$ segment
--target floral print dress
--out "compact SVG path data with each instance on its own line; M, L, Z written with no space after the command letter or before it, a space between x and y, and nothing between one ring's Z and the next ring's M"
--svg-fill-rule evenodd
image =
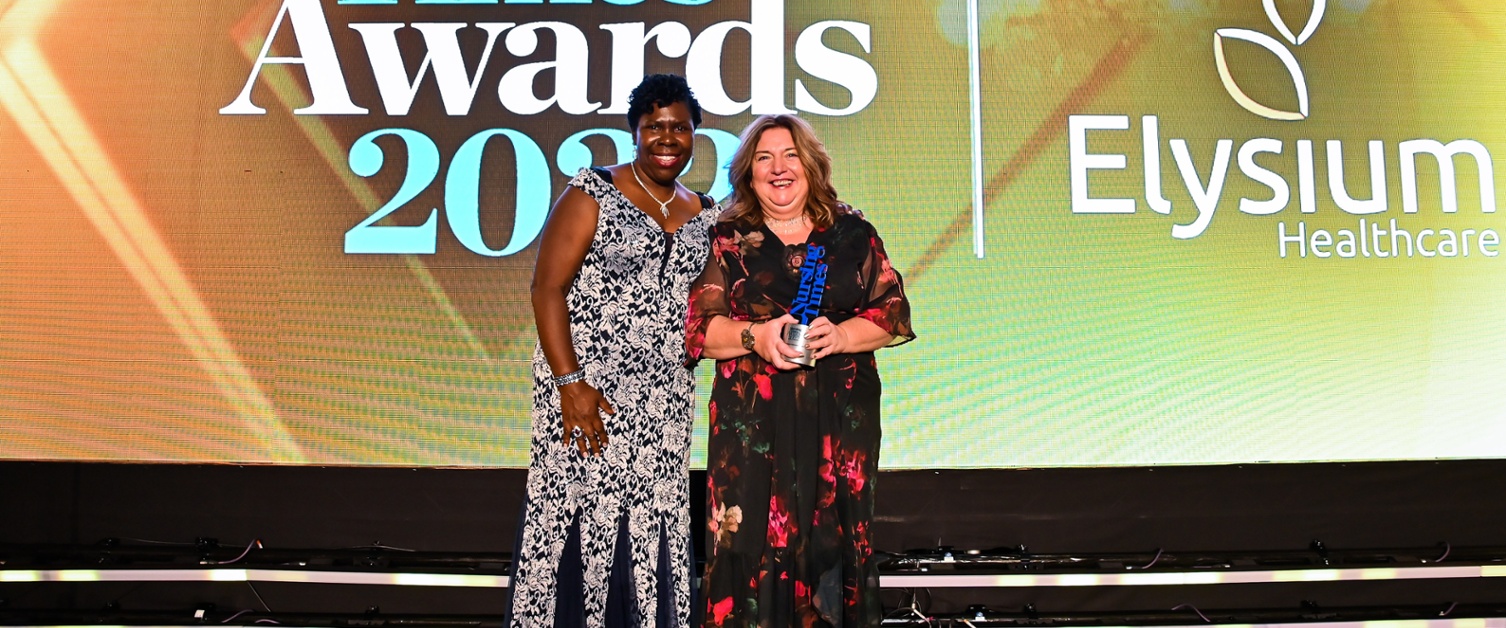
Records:
M882 619L877 572L870 540L880 443L880 384L873 352L829 355L812 368L780 372L754 353L717 363L709 408L707 568L701 584L705 625L722 627L877 626ZM687 334L691 357L700 358L709 319L719 314L737 321L764 321L786 314L797 292L807 244L786 245L764 226L748 230L723 220L712 228L712 257L692 291ZM830 228L812 231L808 243L825 247L828 270L820 313L836 324L858 316L894 335L893 345L914 339L901 277L891 266L876 231L860 214L843 208Z

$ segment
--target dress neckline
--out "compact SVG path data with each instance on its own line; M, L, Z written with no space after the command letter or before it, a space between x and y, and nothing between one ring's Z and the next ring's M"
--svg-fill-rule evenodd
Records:
M590 169L594 175L612 188L613 192L619 196L622 201L632 208L634 213L640 216L657 231L667 236L674 237L686 226L698 219L706 213L707 208L703 206L698 214L678 225L672 230L665 229L663 225L654 220L652 216L634 203L625 194L614 182L610 172L603 167ZM700 195L697 193L697 200L700 201Z

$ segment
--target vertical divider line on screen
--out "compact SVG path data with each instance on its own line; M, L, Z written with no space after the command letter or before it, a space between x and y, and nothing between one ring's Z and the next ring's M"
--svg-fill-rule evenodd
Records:
M973 253L979 259L985 258L984 188L981 86L981 53L979 0L968 0L968 44L971 162L973 221Z

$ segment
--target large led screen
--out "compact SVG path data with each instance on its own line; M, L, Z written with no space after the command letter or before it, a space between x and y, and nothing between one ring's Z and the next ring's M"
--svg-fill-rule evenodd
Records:
M876 225L907 284L918 341L884 351L884 467L1027 467L1506 457L1506 274L1495 154L1506 156L1506 6L1494 0L597 0L223 0L0 0L0 458L385 465L525 466L533 330L528 288L540 229L552 202L577 169L630 156L625 95L647 71L685 73L707 113L686 184L721 197L739 130L759 113L797 111L815 126L835 159L837 190Z

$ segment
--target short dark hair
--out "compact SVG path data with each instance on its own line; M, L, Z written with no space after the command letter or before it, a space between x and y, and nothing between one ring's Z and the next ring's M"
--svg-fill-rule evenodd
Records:
M642 116L658 108L681 102L686 103L691 115L691 120L695 126L700 127L702 120L701 108L685 78L675 74L654 74L645 77L630 93L628 110L626 116L629 129L635 132Z

